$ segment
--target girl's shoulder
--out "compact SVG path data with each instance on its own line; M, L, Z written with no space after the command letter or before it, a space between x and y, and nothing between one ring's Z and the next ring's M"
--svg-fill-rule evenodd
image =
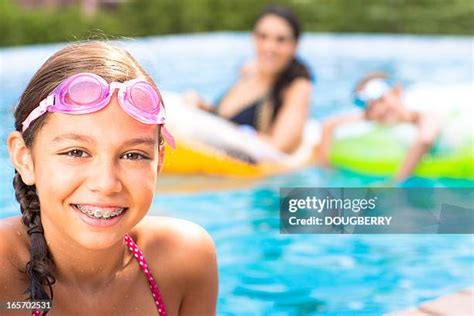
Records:
M0 220L0 285L8 285L4 287L0 287L0 302L3 298L22 297L22 292L27 288L23 287L26 283L25 275L20 271L25 268L25 267L29 257L29 239L21 221L21 217L12 217Z
M0 251L2 255L1 258L4 259L4 255L8 256L10 260L26 260L29 256L29 237L23 224L21 220L21 216L17 216L15 217L11 217L0 220Z
M169 217L153 216L146 216L131 232L132 237L137 238L137 243L141 244L145 247L159 247L164 250L168 249L178 250L182 247L198 247L198 249L203 250L210 248L214 249L214 245L210 236L202 227L194 223L184 220Z
M132 237L143 251L148 262L160 262L171 266L166 268L176 269L185 274L187 273L200 272L193 270L206 269L216 261L215 247L211 237L203 228L198 225L185 220L166 217L147 216L139 223L131 233Z
M188 221L164 217L145 217L130 234L144 253L145 258L159 286L165 300L171 306L186 310L190 308L202 314L214 314L213 310L216 302L218 282L217 263L214 244L208 233L201 227ZM182 302L187 302L184 307Z

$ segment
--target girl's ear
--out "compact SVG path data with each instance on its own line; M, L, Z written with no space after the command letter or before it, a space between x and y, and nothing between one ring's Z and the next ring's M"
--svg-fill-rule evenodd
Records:
M164 165L165 149L166 146L164 144L159 146L159 156L158 169L158 173L161 173L162 170Z
M10 133L7 140L7 143L10 159L13 164L15 168L19 173L24 183L28 185L32 185L35 184L34 165L30 149L26 145L20 132L16 131Z

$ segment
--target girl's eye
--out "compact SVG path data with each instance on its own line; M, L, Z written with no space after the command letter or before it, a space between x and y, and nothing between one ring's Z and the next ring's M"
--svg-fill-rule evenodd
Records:
M86 154L87 155L85 151L77 149L73 149L75 150L72 150L62 154L63 155L75 158L84 158Z
M142 154L135 152L131 152L124 154L122 157L129 160L148 160L149 158Z

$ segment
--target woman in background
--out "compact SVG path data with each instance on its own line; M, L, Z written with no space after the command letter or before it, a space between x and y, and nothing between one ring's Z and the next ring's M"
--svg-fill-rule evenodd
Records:
M216 114L223 118L242 126L246 130L257 134L263 140L269 143L282 152L291 153L296 150L301 142L304 128L308 115L312 85L310 70L297 59L296 53L301 32L300 24L296 16L287 7L271 5L267 7L259 14L254 25L253 34L256 57L241 67L239 78L220 100L216 106L210 105L194 94L187 94L188 101L200 108Z

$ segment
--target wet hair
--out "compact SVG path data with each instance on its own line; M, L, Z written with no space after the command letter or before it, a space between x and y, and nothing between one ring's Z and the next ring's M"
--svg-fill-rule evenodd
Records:
M282 95L285 89L288 88L293 81L298 78L302 78L310 80L314 79L308 67L300 60L295 56L288 64L284 70L279 74L271 90L270 95L274 108L274 113L277 113L282 104ZM254 28L261 19L269 15L277 16L285 20L292 30L293 39L298 43L301 33L301 26L298 18L288 7L280 5L268 5L258 15L254 23Z
M15 119L15 129L21 133L22 123L37 105L57 86L65 79L70 76L82 72L89 72L99 75L109 82L115 81L122 82L136 78L143 78L156 87L152 79L131 55L124 49L103 41L89 41L70 44L57 52L46 61L34 75L21 96L14 113ZM37 194L35 185L28 185L24 183L19 173L15 170L13 182L16 198L20 205L22 220L31 239L30 246L30 259L25 268L22 272L26 273L28 280L28 287L25 292L30 300L52 300L53 296L52 286L55 282L54 271L54 260L45 239L41 219L40 200ZM22 135L26 146L31 149L33 147L36 135L51 114L46 113L34 121ZM160 144L163 142L160 134Z

